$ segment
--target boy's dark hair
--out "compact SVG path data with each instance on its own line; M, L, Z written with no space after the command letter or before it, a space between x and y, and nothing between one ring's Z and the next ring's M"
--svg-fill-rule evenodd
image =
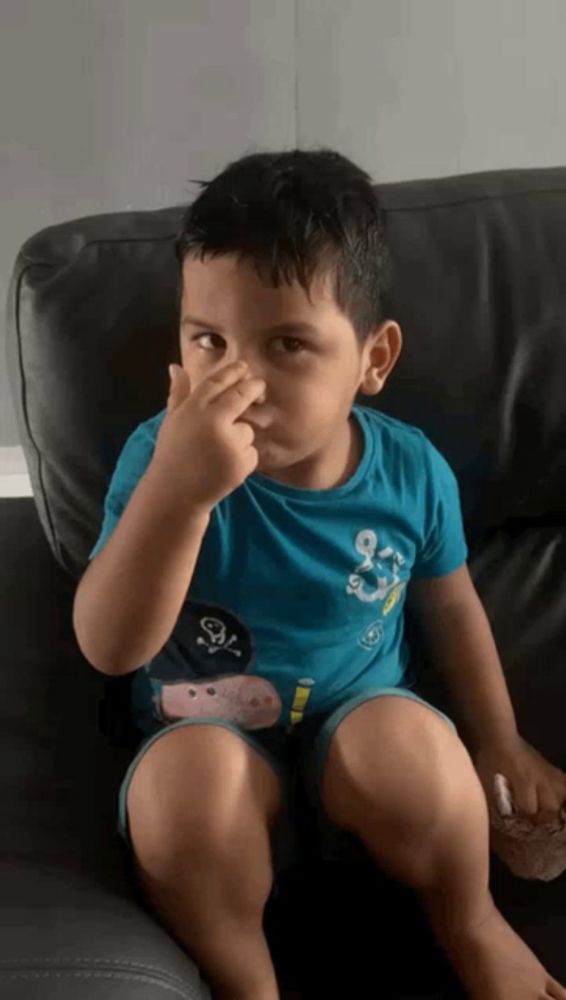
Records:
M386 318L391 279L391 260L386 240L383 214L370 176L346 157L330 149L320 148L312 151L296 149L279 152L258 152L246 155L232 162L211 181L194 181L205 189L184 211L181 229L175 242L175 254L180 263L179 300L181 295L183 259L188 255L201 258L230 254L251 260L260 279L279 287L282 278L289 284L298 279L310 300L310 285L315 274L331 274L335 302L352 323L359 344L363 345L369 334Z

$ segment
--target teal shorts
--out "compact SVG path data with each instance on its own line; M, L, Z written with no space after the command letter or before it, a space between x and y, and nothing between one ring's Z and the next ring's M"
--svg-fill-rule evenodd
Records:
M362 845L351 835L335 827L325 815L320 795L320 790L330 742L338 726L349 713L364 703L377 697L393 695L413 699L437 712L456 731L454 723L443 712L409 689L402 687L370 689L348 700L330 713L307 716L290 731L284 727L276 726L262 730L248 731L231 722L214 717L187 718L162 727L142 740L125 774L119 790L118 817L118 833L131 849L126 803L129 783L140 759L150 745L166 732L191 724L217 725L235 732L267 760L281 780L284 806L271 838L273 865L275 875L303 860L312 860L313 855L326 860L360 856L364 853Z

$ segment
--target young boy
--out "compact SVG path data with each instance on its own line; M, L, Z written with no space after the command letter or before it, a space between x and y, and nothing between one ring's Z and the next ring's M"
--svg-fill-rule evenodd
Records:
M566 990L550 976L496 908L489 891L488 796L497 771L509 778L518 812L540 821L557 816L566 797L566 777L521 739L487 619L470 578L456 481L446 462L421 431L353 400L380 393L400 354L401 329L383 313L390 268L381 213L369 175L338 153L324 150L250 154L228 166L187 209L177 247L181 268L181 366L173 366L167 408L137 427L124 445L106 498L103 528L75 597L73 624L81 649L93 667L112 675L137 671L133 683L135 719L145 736L120 788L120 832L133 849L137 872L149 900L207 977L217 1000L274 1000L280 995L261 922L273 882L272 845L285 807L289 745L300 732L303 773L313 801L332 828L354 837L379 865L417 893L434 931L472 1000L566 999ZM410 690L402 612L409 586L462 715L474 762L450 719Z

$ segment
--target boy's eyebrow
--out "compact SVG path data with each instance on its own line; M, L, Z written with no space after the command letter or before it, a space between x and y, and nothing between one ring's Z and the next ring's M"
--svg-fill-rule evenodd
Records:
M293 320L280 323L264 329L263 331L258 331L266 334L271 333L308 333L317 335L321 335L320 329L307 321ZM223 328L219 326L215 327L208 322L186 314L181 321L181 326L192 325L203 327L211 331L221 333L225 332Z

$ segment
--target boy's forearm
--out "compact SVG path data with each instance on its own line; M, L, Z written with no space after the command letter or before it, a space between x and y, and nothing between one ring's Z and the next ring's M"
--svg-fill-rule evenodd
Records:
M481 746L510 743L518 738L516 720L505 678L489 622L478 596L463 605L456 604L440 610L429 625L435 659L454 698L468 741L475 751Z
M178 499L150 465L134 491L113 533L100 553L94 557L80 580L74 599L73 624L78 643L87 660L101 672L112 675L127 674L152 659L163 646L172 632L189 587L210 517L210 511L190 509Z

